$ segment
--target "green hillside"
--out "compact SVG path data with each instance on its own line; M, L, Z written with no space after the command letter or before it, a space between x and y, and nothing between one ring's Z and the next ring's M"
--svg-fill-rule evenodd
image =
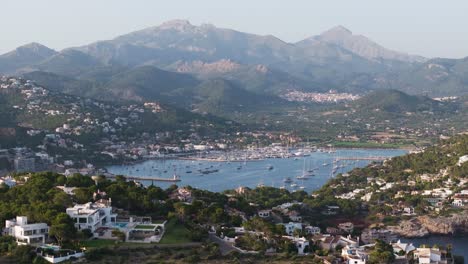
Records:
M376 109L380 109L382 111L393 113L417 112L424 111L439 111L444 108L444 104L433 100L427 97L410 95L397 90L382 90L378 91L374 91L365 96L354 103L353 106L362 111L367 111Z

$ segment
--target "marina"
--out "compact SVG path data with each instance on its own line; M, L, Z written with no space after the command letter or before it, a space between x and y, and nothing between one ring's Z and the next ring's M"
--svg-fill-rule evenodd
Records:
M302 190L311 192L321 187L331 178L340 173L345 173L357 167L363 167L372 162L378 162L386 158L405 154L406 150L386 149L340 149L332 151L316 151L300 155L282 153L286 158L257 155L258 159L247 159L239 152L236 156L241 157L235 161L219 161L214 154L209 158L217 161L211 161L203 159L160 159L148 160L141 163L126 165L116 165L107 167L108 172L114 175L125 175L128 179L138 181L147 186L152 184L165 188L175 183L181 186L189 185L193 187L213 191L223 191L229 189L234 189L240 186L254 188L260 186L269 186L286 189L293 191ZM224 158L233 154L229 153L224 153L217 156ZM180 177L177 182L172 178L175 173Z

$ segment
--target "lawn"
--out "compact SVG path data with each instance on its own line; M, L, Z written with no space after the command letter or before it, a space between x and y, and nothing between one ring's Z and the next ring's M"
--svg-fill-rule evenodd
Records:
M190 231L182 224L178 223L176 219L171 219L166 225L166 230L164 235L160 242L160 244L174 244L187 243L192 242L189 235L190 235Z
M110 246L114 245L118 242L116 240L104 239L97 239L93 240L89 240L81 241L80 244L85 247L88 248L98 248Z

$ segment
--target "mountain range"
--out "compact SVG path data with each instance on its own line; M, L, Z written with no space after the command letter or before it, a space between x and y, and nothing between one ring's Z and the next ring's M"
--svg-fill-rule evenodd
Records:
M397 89L410 94L436 96L463 95L468 93L468 59L431 59L390 50L383 47L364 36L355 34L341 25L296 43L287 43L271 35L262 36L221 28L208 24L197 26L183 20L173 20L160 25L123 35L110 40L100 41L88 45L55 51L37 43L32 43L0 56L0 74L22 74L44 84L64 92L107 99L138 100L159 100L184 104L196 102L195 109L203 104L203 94L207 95L205 86L238 95L243 95L260 100L267 100L266 104L277 102L284 103L277 97L291 90L322 92L334 89L338 91L364 94L374 90ZM242 105L241 101L228 101L234 105ZM228 97L217 99L227 102ZM232 96L241 99L246 97Z

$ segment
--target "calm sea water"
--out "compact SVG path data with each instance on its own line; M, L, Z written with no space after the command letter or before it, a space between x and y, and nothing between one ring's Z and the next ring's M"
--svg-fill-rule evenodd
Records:
M132 165L117 165L107 167L108 171L114 174L149 177L147 176L170 178L175 173L181 176L181 182L175 183L180 186L189 186L214 191L222 191L243 186L254 188L261 184L268 186L281 187L283 186L290 190L299 190L299 186L303 186L305 191L310 192L320 188L332 177L331 173L333 160L337 157L366 157L379 156L392 157L406 154L406 150L370 149L342 149L332 153L314 152L310 156L302 158L268 159L259 161L241 162L215 162L180 160L151 160ZM432 237L428 238L405 240L413 242L416 246L422 244L438 244L445 245L449 243L454 246L454 254L461 255L468 261L468 238L458 237ZM369 164L370 160L348 161L337 162L344 167L338 169L336 173L346 173L356 167L363 167ZM306 170L316 169L308 180L299 180L295 177L303 174L304 163ZM154 182L152 184L165 188L173 184L168 182ZM198 170L218 170L217 172L206 174L199 173ZM284 178L291 177L292 183L284 183ZM143 184L150 185L153 181L142 180ZM292 188L293 183L298 185ZM270 165L274 168L269 170Z
M405 242L410 242L417 246L424 244L431 245L436 245L434 244L445 246L448 244L452 244L453 248L452 252L455 255L463 256L465 260L465 263L468 263L468 237L464 236L431 236L426 238L406 239L401 240Z
M181 177L181 181L176 184L183 187L189 185L193 187L213 191L222 191L242 186L254 188L261 184L276 187L284 187L290 190L299 190L301 185L306 192L314 191L324 185L332 176L333 160L337 157L365 157L380 156L391 157L406 154L405 150L371 149L341 149L334 153L314 152L310 156L301 158L268 159L258 161L236 162L217 162L182 160L151 160L132 165L117 165L107 167L108 171L114 174L137 176L170 178L175 173ZM366 160L343 160L336 163L340 166L336 173L342 173L347 172L356 167L364 167L372 161ZM313 175L306 180L295 179L302 174L304 166L308 170L314 170ZM168 182L158 182L154 181L153 184L165 188L172 184ZM202 175L198 170L217 170L217 172ZM284 183L284 178L290 177L293 183ZM140 181L145 185L150 185L153 181Z

